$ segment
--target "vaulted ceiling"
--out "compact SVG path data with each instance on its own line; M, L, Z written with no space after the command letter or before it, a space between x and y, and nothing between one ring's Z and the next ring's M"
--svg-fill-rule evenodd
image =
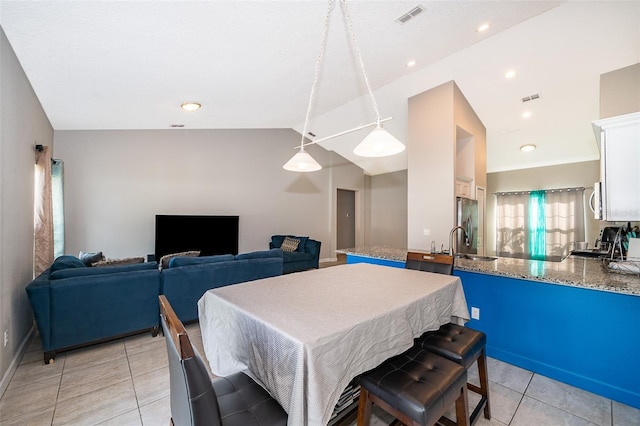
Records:
M192 129L292 128L302 129L328 5L325 1L0 1L0 23L55 129L169 129L174 123ZM407 98L454 79L487 129L488 171L496 171L597 159L599 155L590 123L598 118L599 75L640 61L640 1L378 1L348 1L354 29L382 117L395 117L384 126L406 143ZM308 129L319 138L373 121L373 111L346 30L341 4L335 3L329 15L329 37ZM325 148L334 150L374 175L406 168L406 152L383 159L363 159L350 152L367 131L361 131L322 143ZM183 101L201 102L202 109L189 113L178 108ZM403 24L397 20L418 5L424 10ZM537 144L538 150L525 154L517 148L526 143ZM483 22L491 25L484 33L476 30ZM514 78L504 78L507 69L516 71ZM521 99L534 94L540 97L526 103ZM407 61L414 60L417 65L407 68ZM523 119L525 109L532 115Z

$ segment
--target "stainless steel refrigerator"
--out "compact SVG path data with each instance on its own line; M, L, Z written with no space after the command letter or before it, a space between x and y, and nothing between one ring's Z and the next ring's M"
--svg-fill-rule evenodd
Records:
M461 230L456 231L457 239L456 252L461 253L478 254L478 244L477 240L478 230L478 201L461 197L457 197L457 225L458 225L465 229L466 237Z

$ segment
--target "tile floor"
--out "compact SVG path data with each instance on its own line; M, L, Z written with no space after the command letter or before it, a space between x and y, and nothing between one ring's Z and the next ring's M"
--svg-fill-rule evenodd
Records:
M0 401L0 425L155 425L168 426L170 415L169 392L169 376L164 338L144 334L57 355L53 365L43 365L41 347L38 335L32 338L27 351ZM475 425L552 425L640 425L640 411L613 401L490 358L488 362L492 416L491 422L481 417ZM200 330L197 323L186 326L196 348L203 354ZM376 413L381 417L373 419L372 424L376 426L387 424L388 416ZM471 368L470 381L478 383L477 371ZM479 398L470 392L470 404L476 404Z

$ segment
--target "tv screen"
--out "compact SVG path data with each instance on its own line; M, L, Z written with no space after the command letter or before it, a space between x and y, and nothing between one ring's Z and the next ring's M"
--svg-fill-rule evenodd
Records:
M163 255L193 250L199 250L201 256L224 254L238 254L239 216L209 216L187 215L156 215L155 232L155 259L159 261Z

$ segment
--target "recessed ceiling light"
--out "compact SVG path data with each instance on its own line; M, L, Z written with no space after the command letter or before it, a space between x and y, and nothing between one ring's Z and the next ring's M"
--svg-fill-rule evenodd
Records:
M525 144L520 147L520 150L523 152L530 152L536 149L536 145L532 144Z
M411 60L406 63L407 68L408 67L412 67L416 65L416 61L415 60Z
M508 79L515 77L516 73L516 71L514 70L508 70L505 74L505 78L509 78Z
M532 112L527 110L522 113L522 118L530 118L532 116Z
M490 24L488 23L483 23L477 28L477 32L483 32L489 29L490 28Z
M201 106L201 104L196 102L185 102L181 104L181 108L186 111L193 111L198 110Z

